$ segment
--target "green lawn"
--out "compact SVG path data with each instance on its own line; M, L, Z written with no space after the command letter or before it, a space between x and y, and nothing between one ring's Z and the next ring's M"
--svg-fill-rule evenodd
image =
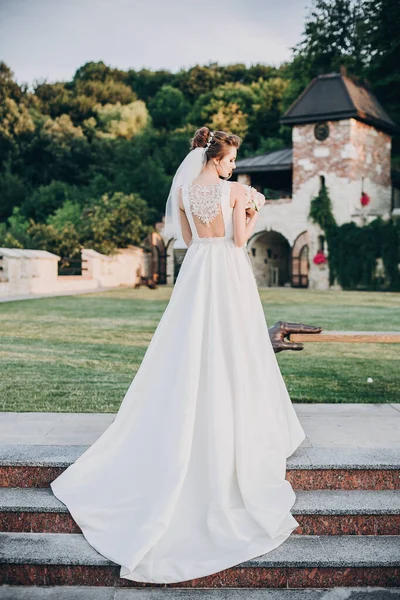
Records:
M160 287L156 290L142 289L124 289L102 293L0 303L1 352L0 411L41 411L116 412L128 387L138 368L154 331L170 297L171 288ZM276 356L293 402L399 402L399 344L313 344L309 343L301 352L283 352ZM400 295L395 293L355 292L324 292L305 290L259 288L268 326L280 319L320 326L326 329L400 331ZM373 378L373 384L366 383L368 376Z

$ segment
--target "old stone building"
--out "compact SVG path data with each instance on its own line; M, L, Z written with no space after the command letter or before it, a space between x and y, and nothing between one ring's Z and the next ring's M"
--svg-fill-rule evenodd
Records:
M379 215L387 219L398 206L391 184L391 136L399 130L370 91L354 82L342 72L316 76L281 118L281 123L292 127L292 147L236 161L237 166L232 179L251 185L263 192L268 200L260 212L255 231L246 245L259 286L289 286L325 289L329 287L328 266L313 264L313 256L321 249L328 254L322 230L311 222L308 216L312 198L316 196L322 184L327 187L332 203L332 210L338 224L351 221L361 224L369 222ZM167 281L173 282L186 248L168 251L169 241L165 240L167 247ZM360 199L363 191L371 198L367 206L362 206Z

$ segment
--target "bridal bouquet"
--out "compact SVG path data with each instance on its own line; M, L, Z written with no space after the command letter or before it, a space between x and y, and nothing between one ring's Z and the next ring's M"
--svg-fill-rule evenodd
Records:
M257 191L254 187L244 184L242 184L245 189L246 195L246 203L245 208L251 208L257 211L265 204L265 196L261 193Z

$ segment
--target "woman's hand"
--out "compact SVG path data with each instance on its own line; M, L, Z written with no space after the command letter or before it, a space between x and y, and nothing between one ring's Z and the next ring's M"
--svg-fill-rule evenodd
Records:
M257 211L254 209L250 207L248 208L246 208L246 216L250 218L252 218Z

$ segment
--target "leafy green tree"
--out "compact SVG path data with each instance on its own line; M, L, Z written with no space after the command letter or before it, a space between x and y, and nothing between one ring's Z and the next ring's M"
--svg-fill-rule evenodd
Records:
M178 87L183 93L186 99L192 102L201 95L204 94L211 93L213 89L223 83L219 70L213 66L203 66L197 65L187 71L181 70L177 75L176 79Z
M289 84L287 80L281 77L274 77L266 80L261 78L258 81L251 84L250 89L254 92L256 100L254 105L256 109L249 120L249 126L243 150L249 149L250 153L253 152L261 147L265 148L265 152L282 148L285 144L290 145L291 139L282 138L281 127L279 123L279 119L283 110L283 99Z
M279 67L258 63L253 65L252 65L247 69L243 75L243 77L240 81L241 83L249 85L254 82L258 82L260 78L263 80L267 80L272 79L277 77L281 77L281 66L277 66ZM229 71L229 66L227 68Z
M74 187L64 182L53 180L49 185L42 185L34 189L28 196L21 206L21 213L27 218L35 221L43 224L52 213L64 205L67 200L71 201Z
M17 248L21 249L25 246L21 242L10 233L5 222L0 222L0 247L5 248Z
M78 125L94 115L93 109L96 104L129 104L138 99L131 87L125 83L126 74L122 71L108 67L101 61L97 63L87 63L77 70L72 82L65 82L47 83L47 81L37 82L34 89L34 96L38 101L37 108L54 119L65 113L69 115L74 124Z
M397 0L365 0L365 12L367 21L371 24L368 31L368 38L370 46L371 59L366 70L367 77L379 99L396 124L400 126L400 38L399 34L400 28L400 12ZM400 169L400 138L398 134L394 139L393 149Z
M3 170L0 174L0 221L5 220L13 213L13 207L19 207L24 201L28 193L28 187L19 175L12 173L11 160L7 160Z
M124 71L107 66L103 61L90 61L78 68L74 75L72 82L74 84L79 82L94 81L99 81L104 83L106 80L113 79L120 82L124 82L126 75Z
M371 48L369 34L369 30L372 25L366 18L365 11L365 0L314 0L306 20L301 41L293 47L293 58L291 62L282 65L284 75L289 81L289 85L285 92L283 105L284 111L294 101L313 78L321 74L337 71L344 66L349 74L362 78L371 59Z
M154 230L153 226L146 225L151 211L145 201L136 194L125 194L117 192L112 194L105 194L99 198L90 200L83 210L78 204L68 200L49 217L46 223L40 223L31 219L27 220L20 212L19 208L14 208L13 215L4 223L0 223L0 246L25 248L44 249L63 257L70 257L77 256L83 247L91 248L107 254L112 253L116 248L131 245L139 245L150 231Z
M46 250L55 254L61 257L71 257L78 256L82 247L77 232L71 223L66 223L64 227L60 230L56 229L53 225L49 225L44 223L36 223L32 221L27 230L31 240L30 248Z
M243 138L246 134L249 127L249 122L259 108L258 100L254 91L249 87L239 83L232 84L228 83L218 87L207 93L201 94L194 104L188 119L191 122L209 126L213 129L218 129L232 132Z
M93 108L96 117L96 121L84 122L88 126L89 124L100 137L106 137L111 139L120 138L130 139L139 133L148 125L149 117L148 111L144 102L139 100L126 105L119 103L102 105L97 103Z
M80 204L69 199L67 199L62 206L61 206L52 214L47 219L47 224L53 226L57 231L61 232L66 224L71 224L77 232L79 232L82 224L82 208Z
M49 115L53 120L63 114L67 114L72 118L71 112L72 113L76 104L76 98L71 89L67 89L67 85L63 82L58 82L50 84L45 81L41 82L36 82L34 89L34 94L33 96L37 101L34 106L43 114Z
M114 159L119 166L113 184L113 189L123 191L126 195L134 191L140 195L149 205L153 210L152 215L153 219L159 218L163 213L165 208L165 204L171 180L166 174L163 164L158 152L153 148L146 152L149 145L145 139L141 139L138 144L120 144L116 150Z
M14 80L14 74L8 66L4 61L0 61L0 105L4 103L6 99L11 99L17 103L19 103L24 97L26 93L26 87L18 85Z
M183 125L190 110L190 104L186 101L182 92L178 89L169 85L165 85L159 90L155 96L149 103L149 111L152 118L153 125L158 129L173 130Z
M0 105L0 167L7 159L15 155L17 147L17 138L33 132L35 130L33 121L26 107L22 102L18 104L13 98L6 98Z
M23 248L27 248L31 247L31 239L27 231L29 226L29 222L21 213L19 207L14 207L12 215L8 218L6 222L0 223L0 247Z
M368 25L365 21L364 6L363 2L352 0L314 0L314 5L306 22L302 41L294 47L294 56L302 56L308 63L308 67L314 76L318 74L337 70L344 64L354 75L363 75L364 71L370 60L370 56L366 49L369 45L367 40L362 40L367 30Z
M138 98L148 103L164 85L174 85L177 77L168 70L162 70L152 71L148 69L142 69L138 71L132 70L128 70L125 77L125 83L130 86Z
M68 114L63 114L53 120L54 119L48 119L44 122L43 133L53 140L57 142L60 147L67 147L70 145L71 141L79 138L83 139L84 135L81 127L74 126Z
M35 131L30 138L19 144L20 155L15 164L15 172L22 176L33 186L48 185L54 180L63 181L67 183L83 185L87 184L89 175L88 171L92 160L92 154L90 146L81 127L75 127L68 115L62 115L56 119L44 118L41 125L37 126Z
M108 78L104 82L98 81L77 81L73 89L78 96L84 96L90 99L93 105L98 103L103 104L117 104L115 103L128 104L133 102L138 99L131 88L124 83Z
M154 228L143 225L147 218L148 207L146 202L136 194L127 195L117 192L111 195L105 194L99 199L92 201L91 205L86 208L83 215L83 238L85 246L107 254L111 253L115 248L140 244L146 236Z

